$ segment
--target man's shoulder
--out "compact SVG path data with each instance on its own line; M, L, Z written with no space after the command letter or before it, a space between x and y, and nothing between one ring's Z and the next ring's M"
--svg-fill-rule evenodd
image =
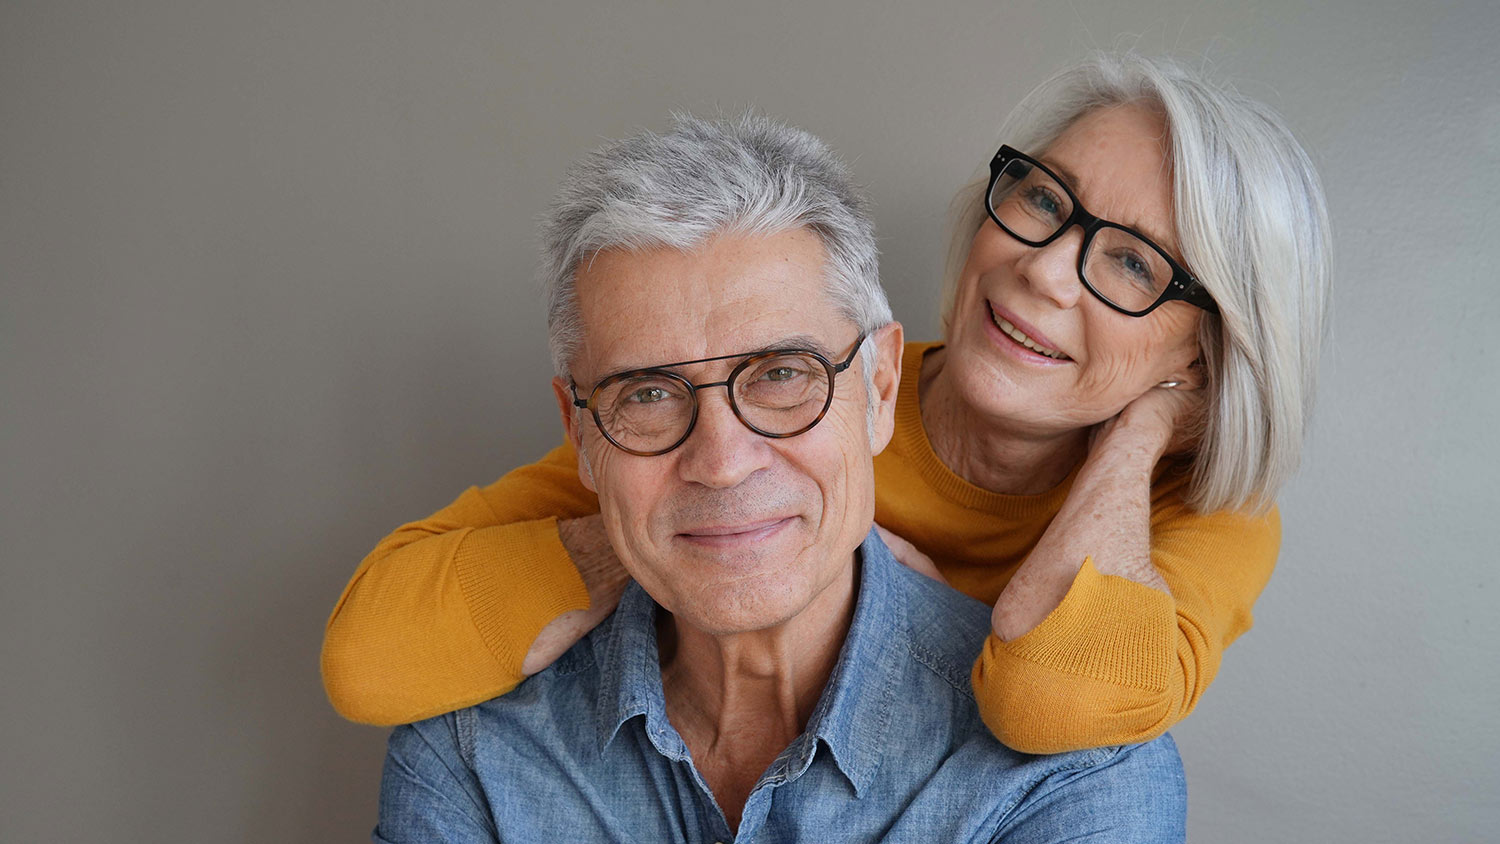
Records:
M906 641L914 659L936 673L966 695L972 697L969 672L990 630L990 607L944 584L910 569L896 561L875 533L863 547L866 566L881 566L881 577L888 581L904 606Z
M967 695L972 696L970 671L991 628L991 609L980 602L946 585L902 566L898 574L906 583L908 628L913 655L924 665L942 675Z
M485 744L487 739L497 739L502 744L528 736L543 743L587 741L591 738L594 710L592 703L597 695L598 683L597 659L591 636L585 636L549 666L524 680L507 693L442 716L449 724L439 727L440 719L431 719L430 729L448 729L476 744Z

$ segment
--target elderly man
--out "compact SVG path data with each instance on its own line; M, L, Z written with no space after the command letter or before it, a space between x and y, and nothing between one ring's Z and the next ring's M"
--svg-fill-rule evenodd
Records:
M684 118L665 136L645 134L602 149L575 167L547 223L555 394L586 485L597 492L609 541L632 579L615 613L553 664L505 697L395 731L384 773L378 841L943 841L1180 841L1185 810L1181 763L1168 737L1146 745L1043 757L1019 755L998 744L980 721L969 688L968 670L989 628L989 608L899 565L873 532L873 458L891 438L903 340L876 279L875 243L862 200L832 153L808 134L755 118L715 124Z

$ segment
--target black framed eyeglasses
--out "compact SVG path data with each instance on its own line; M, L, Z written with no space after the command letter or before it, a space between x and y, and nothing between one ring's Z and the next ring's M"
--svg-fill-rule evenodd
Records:
M868 335L861 333L844 361L834 364L817 352L804 349L772 350L758 353L726 355L620 372L604 378L591 390L587 399L579 399L576 384L571 385L574 406L589 409L599 430L611 444L633 455L652 456L670 452L688 439L698 419L698 391L709 387L726 386L731 409L742 424L757 434L772 438L792 438L817 426L832 404L835 376L849 368ZM723 381L695 384L670 369L690 365L731 359L745 357Z
M1134 317L1143 317L1167 301L1180 300L1214 313L1219 308L1199 282L1162 248L1132 228L1097 217L1086 211L1066 183L1040 162L1008 146L1002 146L990 163L991 175L984 202L990 218L1012 237L1032 247L1045 247L1076 224L1085 231L1078 259L1079 277L1092 294L1116 311Z

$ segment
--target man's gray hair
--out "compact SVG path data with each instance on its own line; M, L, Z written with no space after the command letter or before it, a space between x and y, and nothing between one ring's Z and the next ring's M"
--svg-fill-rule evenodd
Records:
M1327 329L1331 243L1324 193L1312 161L1276 112L1172 60L1128 54L1100 54L1041 83L1009 116L1001 129L1003 142L1036 156L1082 115L1102 107L1142 102L1165 115L1172 167L1176 236L1187 264L1219 306L1220 314L1202 319L1198 343L1206 366L1207 410L1193 464L1189 499L1200 511L1265 508L1297 467L1313 401L1318 359ZM982 202L986 181L979 180L958 194L942 312L946 329L952 312L956 283L974 235L987 218Z
M550 352L557 376L567 379L582 335L575 281L578 266L600 250L667 247L688 252L719 234L767 236L802 228L818 237L826 253L825 273L830 301L865 333L891 322L890 306L878 278L877 248L868 203L844 164L816 136L752 113L732 120L706 120L678 113L666 134L645 132L601 147L577 162L569 171L542 227L543 255L541 278L547 297ZM865 371L870 371L875 343L865 343Z

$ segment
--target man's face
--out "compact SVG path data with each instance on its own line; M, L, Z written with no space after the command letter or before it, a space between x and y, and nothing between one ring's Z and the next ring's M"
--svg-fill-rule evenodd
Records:
M797 615L852 565L852 557L873 519L873 457L890 438L901 353L901 329L894 325L867 339L878 348L874 432L868 428L862 357L835 378L833 403L822 421L802 435L778 440L753 433L734 416L725 388L708 387L698 392L699 415L692 433L680 447L663 455L636 457L609 444L586 411L574 414L566 381L554 382L565 423L580 454L580 475L598 494L607 531L624 566L649 594L682 621L711 633L723 634L771 628ZM811 349L836 362L847 356L859 331L826 297L823 246L813 234L797 230L770 236L718 236L691 253L668 249L604 251L579 265L577 285L584 338L571 368L581 397L604 377L625 370L793 345ZM695 384L725 380L738 358L690 365L673 370Z

